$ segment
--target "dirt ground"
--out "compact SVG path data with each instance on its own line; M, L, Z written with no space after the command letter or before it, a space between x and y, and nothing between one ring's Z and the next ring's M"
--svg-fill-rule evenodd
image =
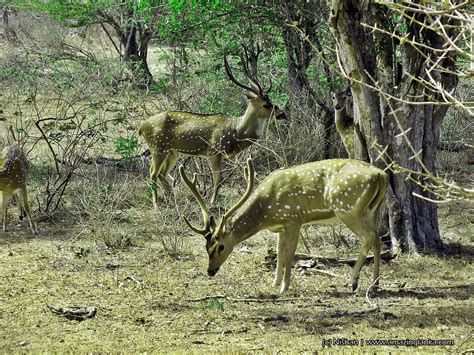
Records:
M263 265L268 248L275 246L275 236L265 232L251 238L237 249L213 279L206 275L207 258L203 240L180 228L174 230L175 236L165 235L166 230L157 231L161 222L153 219L150 202L147 198L142 205L122 210L110 220L59 220L39 221L40 234L34 237L29 234L26 222L10 223L10 231L0 237L0 352L162 352L246 351L283 352L311 352L329 348L334 351L386 351L461 352L474 349L473 327L473 221L468 206L458 204L443 208L441 220L444 240L448 243L447 252L441 255L400 256L389 262L383 262L381 270L381 291L375 295L366 295L373 267L365 267L361 275L361 290L354 294L349 291L349 266L324 267L337 276L303 275L294 269L290 290L281 297L271 285L274 270ZM354 240L351 248L333 246L331 227L310 227L307 231L311 252L318 255L349 256L357 253ZM96 317L82 321L70 320L52 312L49 307L96 307ZM411 346L379 344L369 345L371 340L405 340L453 340L453 345ZM137 191L145 187L138 184Z

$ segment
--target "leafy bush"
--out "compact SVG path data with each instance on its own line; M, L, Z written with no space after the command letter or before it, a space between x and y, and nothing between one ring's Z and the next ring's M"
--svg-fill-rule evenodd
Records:
M116 139L114 143L115 147L115 152L119 154L122 158L122 159L127 161L131 159L135 154L139 145L139 142L137 137L131 137L129 138L120 136Z

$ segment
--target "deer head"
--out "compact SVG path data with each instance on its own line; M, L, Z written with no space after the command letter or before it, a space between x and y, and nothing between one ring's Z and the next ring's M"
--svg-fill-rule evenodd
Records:
M206 241L206 249L209 256L209 264L207 272L209 276L214 276L218 271L220 267L226 260L233 250L234 246L229 237L233 232L232 227L232 223L230 218L248 199L251 195L254 183L254 169L252 160L249 158L247 161L247 166L243 172L247 181L247 187L244 194L235 205L230 208L221 218L218 224L215 223L214 217L209 214L209 210L205 204L202 196L196 188L196 175L194 175L192 181L187 178L182 165L178 168L182 179L185 183L196 199L201 208L203 220L203 226L199 228L192 225L185 216L184 219L188 227L196 233L205 237Z
M351 90L349 85L342 91L338 92L334 92L332 93L333 105L336 111L337 110L341 110L346 107L345 106L345 101L346 99L349 95Z
M238 86L246 90L246 96L249 101L249 105L254 113L256 117L262 118L273 117L277 119L286 119L287 117L285 112L280 109L277 105L273 104L269 97L269 94L272 88L272 82L267 90L263 90L257 79L251 76L248 66L249 61L247 51L244 51L245 55L241 57L244 74L250 80L250 86L240 83L234 76L227 59L227 55L224 53L224 64L227 75L230 80Z

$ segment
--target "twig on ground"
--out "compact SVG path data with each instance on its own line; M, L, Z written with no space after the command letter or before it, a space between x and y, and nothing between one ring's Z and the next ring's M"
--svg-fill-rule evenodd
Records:
M308 300L314 301L314 297L296 297L280 298L271 296L271 298L236 298L230 297L223 295L211 295L209 296L205 296L197 298L186 299L187 302L198 302L211 299L223 299L228 301L237 302L261 303L270 302L284 302L305 301L310 301ZM321 302L321 306L328 305Z
M309 268L302 270L302 274L308 273L319 274L326 276L341 278L342 276L340 275L327 270L318 269L314 268Z

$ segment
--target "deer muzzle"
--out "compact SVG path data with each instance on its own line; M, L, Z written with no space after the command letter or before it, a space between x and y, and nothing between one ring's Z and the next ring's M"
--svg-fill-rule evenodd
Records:
M288 118L288 117L285 111L281 110L278 106L275 106L274 111L275 119L280 120L287 120Z
M208 271L207 269L208 276L212 277L216 275L219 270L219 268L213 269L208 268Z

